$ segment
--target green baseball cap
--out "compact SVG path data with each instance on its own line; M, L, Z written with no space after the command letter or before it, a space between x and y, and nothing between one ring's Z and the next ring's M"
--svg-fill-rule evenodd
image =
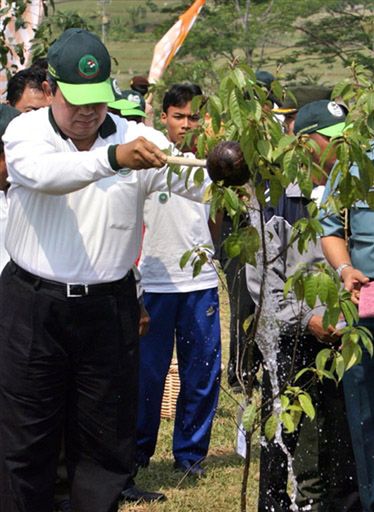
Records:
M19 115L20 115L20 111L6 104L0 104L0 139L2 138L8 125L12 120L13 119Z
M126 98L129 96L124 94L121 90L116 79L111 79L111 83L115 101L108 103L108 108L120 111L122 116L134 116L147 117L143 109L142 111L139 101L132 101ZM135 96L137 97L140 95L134 91ZM145 107L145 101L144 104Z
M332 88L318 85L309 84L307 85L297 85L288 87L286 91L286 95L280 106L272 109L272 112L278 114L292 114L297 112L301 107L310 102L325 99L331 99ZM287 94L289 90L290 95Z
M296 134L300 133L304 134L319 133L328 137L336 137L342 135L346 125L345 126L346 114L344 108L336 102L327 100L318 100L307 104L300 108L296 116L294 131Z
M68 102L74 105L83 105L97 103L107 103L114 100L110 79L111 65L110 55L101 40L94 34L82 29L71 28L67 30L53 43L48 52L48 72L56 81L63 95Z
M143 95L138 92L131 89L127 89L129 90L123 90L122 92L122 96L126 99L137 104L139 109L145 112L146 107L146 103L144 98Z
M145 112L140 109L138 105L132 102L129 102L130 106L127 107L129 108L124 108L120 111L122 116L127 117L127 116L136 117L141 117L146 118L147 116Z

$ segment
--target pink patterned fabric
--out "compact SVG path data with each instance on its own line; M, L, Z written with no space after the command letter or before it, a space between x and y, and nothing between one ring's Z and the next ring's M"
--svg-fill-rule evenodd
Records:
M359 318L374 318L374 280L362 286L360 291L359 308Z

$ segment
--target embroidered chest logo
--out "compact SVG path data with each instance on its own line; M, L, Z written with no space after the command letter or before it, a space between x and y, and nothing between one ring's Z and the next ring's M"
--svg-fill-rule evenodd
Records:
M167 193L161 193L159 196L159 201L161 204L165 204L168 200L168 196Z

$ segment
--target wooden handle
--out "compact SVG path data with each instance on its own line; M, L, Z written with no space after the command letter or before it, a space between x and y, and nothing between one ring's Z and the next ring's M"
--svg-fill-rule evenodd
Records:
M181 165L195 167L206 167L206 160L186 157L174 156L167 156L166 160L168 164Z

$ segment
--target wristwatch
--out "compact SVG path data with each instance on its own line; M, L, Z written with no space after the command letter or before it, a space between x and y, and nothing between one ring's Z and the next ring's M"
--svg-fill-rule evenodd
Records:
M350 263L343 263L337 267L336 270L337 273L340 278L341 278L342 272L345 268L350 267L352 267L352 264Z

